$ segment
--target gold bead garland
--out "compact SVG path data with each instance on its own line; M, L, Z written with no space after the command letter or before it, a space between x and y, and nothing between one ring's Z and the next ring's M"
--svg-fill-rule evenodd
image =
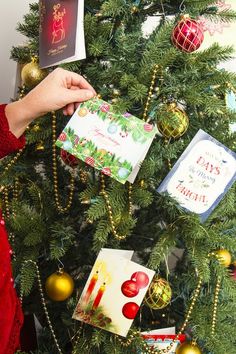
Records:
M220 287L221 281L220 277L218 277L217 280L215 292L214 299L213 310L212 323L211 334L214 335L215 333L216 322L217 314L217 310L219 298Z
M150 104L151 99L153 94L154 87L156 80L157 73L159 68L159 65L155 63L152 76L151 84L149 90L147 99L144 110L143 116L143 120L146 121L148 117L147 114Z
M143 348L145 351L145 353L157 353L161 354L165 353L169 353L169 352L186 328L190 318L195 305L201 289L203 280L202 281L202 277L199 277L198 283L196 288L194 292L193 298L190 305L185 318L184 322L176 336L170 344L164 349L160 350L151 348L145 341L143 338L142 343ZM130 337L125 342L119 338L118 339L122 346L127 347L131 344L135 337L140 337L141 333L138 331L133 331Z
M100 177L101 185L101 190L100 194L104 197L105 201L108 211L108 215L114 237L118 240L123 240L128 236L126 235L119 235L116 230L115 223L112 211L112 209L107 192L105 190L105 178L103 174L101 173ZM132 212L132 202L131 198L132 194L132 186L129 182L128 187L128 211L130 216Z
M38 284L41 300L42 305L43 307L47 322L54 340L54 342L56 346L59 353L60 354L62 354L63 353L59 345L54 329L53 329L46 303L43 291L42 283L40 275L39 268L36 262L32 260L25 260L23 263L22 269L28 264L30 263L31 264L36 268L36 272ZM21 304L23 300L23 291L21 291L20 298Z
M74 193L75 185L75 173L74 169L71 170L70 189L70 190L67 203L65 207L62 207L60 201L59 196L58 185L57 164L56 144L55 146L56 139L56 116L55 112L52 112L52 149L53 169L53 175L54 191L55 201L57 209L60 213L64 213L68 211L71 207Z
M107 206L109 219L111 224L112 230L112 232L115 238L119 240L123 240L128 236L124 235L119 235L116 230L115 225L114 219L111 206L108 195L105 190L105 179L103 174L101 172L101 190L100 194L103 195ZM143 116L143 120L147 122L147 114L150 104L151 99L153 92L159 65L154 65L154 66L151 84L149 90L147 99L144 110ZM131 201L132 195L132 186L129 182L128 189L128 197L129 211L129 215L131 215L132 209L132 199ZM99 96L98 94L99 98L101 98L100 94Z

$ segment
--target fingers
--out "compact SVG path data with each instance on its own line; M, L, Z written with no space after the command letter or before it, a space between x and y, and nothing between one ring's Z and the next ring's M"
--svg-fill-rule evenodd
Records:
M94 92L90 90L86 89L79 89L75 90L67 89L66 91L65 89L65 94L64 99L69 103L76 103L86 101L89 99L90 99L95 96Z
M89 84L87 80L80 75L76 73L68 71L66 71L66 75L67 87L71 88L72 86L76 86L82 89L86 89L91 91L94 94L92 95L96 95L96 92L93 87Z

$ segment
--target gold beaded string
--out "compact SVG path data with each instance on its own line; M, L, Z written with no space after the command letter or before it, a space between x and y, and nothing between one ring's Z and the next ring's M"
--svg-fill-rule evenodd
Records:
M143 348L145 351L145 353L151 353L149 354L157 353L161 354L165 353L169 353L169 352L186 328L190 319L192 312L194 308L200 292L202 285L202 281L203 283L202 277L199 277L198 283L193 295L193 298L190 305L185 318L184 322L176 336L170 344L164 349L160 350L151 348L149 346L143 338L142 340L142 344ZM122 346L127 347L131 344L135 337L141 337L141 335L140 331L133 331L129 337L125 342L118 337L117 337Z
M221 280L219 276L217 279L217 281L215 291L214 299L213 310L212 323L211 334L214 335L215 333L216 323L217 313L217 309L219 300L219 296Z
M156 64L154 66L152 77L151 84L149 90L147 99L144 110L143 116L143 120L146 121L147 121L148 117L148 113L147 115L149 109L150 103L153 94L154 86L156 81L157 73L160 65Z
M56 138L56 116L55 112L52 112L52 150L53 170L53 175L54 191L55 201L57 209L60 213L64 213L68 211L71 207L74 193L75 185L75 170L73 169L71 170L70 189L70 190L67 203L65 207L62 207L60 201L58 187L57 163L56 144L55 146Z
M100 194L104 197L105 201L108 211L108 215L110 223L112 228L112 232L115 238L119 240L123 240L128 236L126 235L119 235L116 230L112 209L107 192L105 190L105 179L103 174L101 172L101 190ZM153 93L157 73L159 66L160 65L155 64L154 66L151 84L149 90L147 99L144 110L143 116L143 120L147 122L147 113L150 105L151 97ZM131 183L128 183L128 198L129 209L128 211L130 216L132 213L132 187Z
M101 186L101 190L100 194L104 197L105 201L108 211L108 215L112 230L113 236L118 240L123 240L128 236L126 235L119 235L116 230L112 209L107 192L105 190L105 178L103 174L101 172L100 176ZM132 186L129 182L128 189L128 212L130 216L132 213L132 198L131 200L132 194Z
M63 354L63 353L59 345L54 329L53 329L46 303L43 291L42 283L40 275L39 268L36 262L32 260L24 260L22 268L23 268L28 264L30 263L31 264L36 268L36 272L38 284L41 300L41 301L46 318L49 328L53 337L54 341L55 344L59 354ZM20 300L22 304L23 298L23 292L21 289Z

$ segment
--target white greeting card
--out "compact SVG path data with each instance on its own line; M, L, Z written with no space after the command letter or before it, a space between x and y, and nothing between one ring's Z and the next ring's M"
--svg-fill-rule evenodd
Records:
M170 172L158 188L157 191L161 193L166 192L178 201L181 206L190 211L199 214L201 221L205 221L206 219L217 205L236 179L236 154L208 134L200 129L192 141L176 163Z
M141 120L127 113L123 114L115 113L112 106L108 103L96 97L95 98L81 104L72 117L57 140L56 145L82 160L91 166L99 170L106 175L110 176L122 183L128 181L133 183L140 168L140 166L148 151L157 131L156 127Z
M130 260L134 251L127 251L111 249L102 249L99 254L74 312L73 318L125 337L127 334L138 311L155 272L144 267Z

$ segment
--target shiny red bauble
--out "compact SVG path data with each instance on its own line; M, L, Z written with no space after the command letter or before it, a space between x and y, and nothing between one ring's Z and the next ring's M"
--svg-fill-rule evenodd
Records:
M79 163L79 159L78 159L74 156L66 151L62 149L61 148L60 156L63 162L67 165L71 167L76 167Z
M186 15L184 16L183 16L181 20L175 27L172 33L172 41L175 46L176 47L181 50L189 53L193 52L199 48L202 43L204 39L204 35L203 30L200 24L196 21L190 18Z
M124 282L121 287L121 290L124 296L129 297L135 297L139 292L139 286L138 288L137 283L131 280L128 280Z
M129 302L125 304L122 309L122 312L125 318L126 317L128 319L134 319L136 317L138 310L139 312L139 307L136 303L132 302Z
M136 282L138 288L141 289L145 288L148 284L149 283L149 279L148 275L144 272L140 271L133 273L131 277L131 280L135 282Z

